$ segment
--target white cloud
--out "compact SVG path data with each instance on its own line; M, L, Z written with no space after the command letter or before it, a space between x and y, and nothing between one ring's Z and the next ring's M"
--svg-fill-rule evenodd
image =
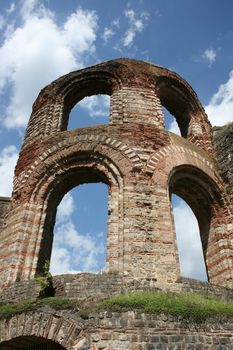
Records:
M111 37L113 37L115 33L113 29L109 27L105 27L104 30L103 35L102 33L102 37L105 43L107 43Z
M86 109L91 117L105 116L109 115L110 97L107 95L92 95L94 96L87 97L82 100L79 102L79 106L83 108L84 109Z
M124 47L128 47L132 45L134 39L137 33L140 33L144 29L149 17L147 13L141 13L138 17L137 15L133 9L129 9L124 12L125 17L128 19L129 23L129 27L127 31L125 33L122 39L122 43Z
M175 119L170 123L170 124L168 128L168 131L172 132L180 136L181 135L179 127Z
M202 280L206 280L206 271L203 256L198 224L196 218L191 210L188 205L184 202L180 200L178 205L173 208L175 222L177 241L179 253L180 261L181 274L186 277L194 278Z
M210 49L206 49L203 54L202 57L208 62L210 66L215 62L217 54L216 50L215 52L212 48Z
M120 27L120 21L119 19L115 19L115 21L114 19L109 27L105 27L104 30L103 34L101 36L103 39L106 45L107 43L116 33L116 32Z
M71 194L68 192L63 198L57 210L57 223L59 224L65 221L69 220L70 217L74 211L75 207L74 200Z
M97 272L104 268L103 263L103 259L105 251L104 242L104 235L102 232L98 234L94 235L87 233L83 234L79 233L72 220L72 214L74 214L75 208L74 200L71 194L67 193L58 207L56 220L56 224L54 228L54 239L50 264L50 270L53 275L65 273L77 273L82 271L89 272Z
M94 11L85 11L79 8L67 18L63 25L57 25L55 15L41 5L37 7L37 1L32 0L28 0L23 3L22 12L23 18L22 25L7 31L5 40L3 44L0 48L0 93L8 84L12 89L11 99L4 117L4 125L8 128L16 128L25 127L30 115L32 104L41 88L59 76L72 70L81 68L84 64L84 55L87 56L95 51L94 42L96 38L97 22L98 19Z
M13 145L9 145L4 148L0 153L0 196L11 196L13 181L14 170L18 157L18 152L17 148Z
M228 123L233 122L233 71L231 71L229 75L229 79L228 80L225 84L221 84L219 87L218 91L214 94L210 100L209 104L205 107L206 112L212 125L222 126Z
M54 241L51 258L50 266L50 270L53 275L57 274L66 273L77 273L81 271L90 272L95 272L99 271L102 267L100 262L105 250L103 244L100 244L100 239L97 234L94 238L89 234L80 234L76 229L74 225L70 219L68 219L67 222L55 226Z

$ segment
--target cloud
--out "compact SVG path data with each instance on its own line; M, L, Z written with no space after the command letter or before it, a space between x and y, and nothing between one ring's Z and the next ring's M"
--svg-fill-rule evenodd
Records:
M102 33L102 37L105 43L106 43L110 40L109 39L113 37L115 33L113 29L109 27L105 27L104 30L103 35Z
M101 241L98 235L93 236L89 234L80 234L77 230L71 219L69 219L65 222L56 226L55 225L54 241L51 258L50 266L50 270L53 275L57 274L66 273L77 273L82 271L89 272L95 272L100 271L103 267L101 264L105 250L104 244Z
M203 256L198 224L196 218L191 210L187 204L183 201L179 200L178 204L173 209L177 239L180 261L181 274L186 277L194 278L202 280L207 280L206 271Z
M13 182L14 170L18 157L18 152L17 148L13 145L9 145L4 148L0 153L0 196L11 196Z
M47 84L59 76L72 70L81 68L84 64L84 60L94 53L98 18L94 11L86 11L79 8L67 18L63 24L58 25L54 14L41 5L37 5L38 1L28 0L24 2L21 10L22 22L18 27L12 27L5 30L5 40L0 48L0 94L7 87L11 87L11 98L5 114L3 120L5 127L10 128L18 128L25 127L31 112L31 106L40 90Z
M109 115L110 97L107 95L92 95L94 96L87 97L80 101L79 104L80 107L88 111L89 115L94 118L95 117L101 116L105 116Z
M133 41L135 38L136 34L142 32L149 18L149 15L145 12L141 13L138 17L136 14L134 10L133 9L129 9L124 12L124 14L127 19L129 23L129 27L127 31L125 33L122 39L122 43L124 47L128 47L132 45Z
M74 211L75 207L74 200L71 194L68 192L63 198L57 210L57 223L59 224L65 221L69 220L70 217Z
M210 49L206 49L203 54L202 57L209 63L209 67L210 66L215 62L217 54L216 50L215 52L212 48Z
M76 273L84 271L87 272L97 272L104 268L103 264L104 256L106 248L104 242L104 234L101 232L95 235L92 235L88 233L81 234L78 231L72 220L72 215L75 211L75 203L71 194L67 193L58 207L57 213L56 224L54 228L54 239L50 264L50 270L53 275L65 273Z
M180 136L181 134L179 127L175 119L169 124L168 131L169 131L174 133Z
M229 79L228 80L225 84L221 84L218 89L218 91L214 94L210 100L209 104L205 107L206 112L212 125L222 126L228 123L233 122L233 70L232 70L229 75Z
M116 32L120 27L120 21L119 19L115 19L115 21L114 19L109 27L105 27L104 30L103 34L101 36L105 43L106 45L110 39L116 34Z

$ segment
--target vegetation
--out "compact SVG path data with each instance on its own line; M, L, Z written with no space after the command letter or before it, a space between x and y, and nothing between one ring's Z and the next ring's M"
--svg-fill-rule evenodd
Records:
M54 290L52 284L52 276L49 270L50 264L49 260L46 260L43 267L43 271L42 275L36 277L35 280L42 288L40 295L41 298L52 296L54 295Z
M76 301L60 297L50 297L48 298L44 298L42 299L25 301L20 303L16 303L1 305L0 308L0 319L13 316L13 315L18 314L23 312L32 311L44 306L49 306L55 310L74 309L74 310L78 308L77 302Z
M159 292L140 292L136 293L124 294L113 297L98 304L97 306L80 310L77 301L60 297L52 297L35 300L31 300L20 303L3 305L0 306L0 319L12 316L12 315L28 311L32 311L45 306L49 306L56 310L60 310L71 309L79 312L79 315L84 319L88 318L90 313L103 310L107 310L121 312L131 310L148 313L162 313L175 316L180 319L198 322L202 322L211 317L220 318L225 317L233 317L233 302L220 299L214 297L190 293L182 294Z
M158 292L139 292L137 293L125 294L114 297L99 304L98 308L103 309L107 308L114 311L139 310L148 313L163 313L183 318L184 319L191 319L197 322L201 322L210 317L222 317L224 316L233 317L233 302L227 301L213 297L190 293L182 294Z

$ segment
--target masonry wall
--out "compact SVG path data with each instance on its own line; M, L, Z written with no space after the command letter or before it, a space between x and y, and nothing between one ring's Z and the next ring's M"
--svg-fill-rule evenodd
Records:
M6 215L10 208L11 200L11 198L7 197L0 197L0 234L1 236L1 231L3 228L4 222Z
M83 183L102 182L109 186L109 206L106 272L102 275L88 274L53 276L50 293L58 297L76 299L83 306L123 292L143 290L161 290L199 292L232 300L232 287L233 279L232 238L233 229L232 164L232 127L216 134L212 144L212 128L198 98L188 83L175 73L164 68L134 60L120 59L107 62L82 70L70 73L56 80L42 90L35 102L15 171L12 199L0 198L0 303L18 302L24 300L41 298L44 284L34 277L41 274L46 260L50 259L56 210L61 199L70 189ZM124 349L141 350L164 349L233 349L232 328L232 318L212 319L200 324L161 314L148 314L137 311L117 312L102 311L93 313L84 319L78 310L55 311L50 307L38 307L34 311L0 319L0 346L2 350L25 348L68 350L117 350ZM173 193L179 195L190 205L198 220L203 251L210 284L181 278L173 216L170 198ZM67 127L70 109L83 98L96 94L109 94L111 100L109 125L102 125L68 131ZM177 120L182 136L178 136L165 130L162 106L168 109Z
M114 312L104 311L97 313L90 314L89 318L85 320L80 316L78 312L64 310L60 312L50 309L42 309L0 320L0 344L2 350L25 348L28 344L40 346L41 349L47 349L46 345L49 344L49 349L55 349L59 344L63 349L70 350L127 350L148 350L159 349L163 350L184 349L205 350L203 349L220 350L228 350L233 348L233 343L232 330L233 326L232 319L210 319L203 323L196 323L188 320L184 321L162 314L147 314L135 311L121 312Z
M33 105L33 110L27 129L24 142L15 171L14 185L11 208L6 220L0 243L0 286L7 286L17 281L32 279L43 271L44 262L50 258L53 238L53 229L57 205L68 190L83 183L96 182L105 182L109 188L109 206L106 272L119 274L127 284L135 280L143 284L149 279L154 287L168 288L180 277L180 273L175 231L170 199L172 193L179 195L191 206L198 220L203 250L210 283L231 287L233 279L233 268L231 236L233 231L232 222L232 206L229 196L229 187L216 161L212 143L212 130L205 113L194 91L183 79L173 72L163 68L135 60L120 59L108 62L63 76L43 89ZM83 97L99 93L111 95L110 124L67 131L69 112ZM170 133L164 129L163 105L174 114L180 127L182 137Z

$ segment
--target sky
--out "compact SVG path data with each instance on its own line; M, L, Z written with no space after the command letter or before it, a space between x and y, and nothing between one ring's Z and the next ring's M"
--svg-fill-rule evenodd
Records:
M74 70L119 57L128 57L148 61L168 68L176 72L189 82L196 92L205 109L211 123L219 126L233 121L233 2L229 0L135 0L128 1L86 0L20 0L16 1L0 0L0 196L11 196L13 172L16 163L33 102L42 88L60 76ZM92 185L80 185L65 196L58 209L50 269L53 274L72 273L83 271L99 272L105 269L107 206L108 187L104 184ZM199 233L196 220L189 207L180 198L173 198L173 204L182 275L205 280L206 274L201 250ZM109 97L105 96L93 96L82 101L71 111L69 129L108 122ZM168 130L178 133L176 122L166 114L166 123Z

